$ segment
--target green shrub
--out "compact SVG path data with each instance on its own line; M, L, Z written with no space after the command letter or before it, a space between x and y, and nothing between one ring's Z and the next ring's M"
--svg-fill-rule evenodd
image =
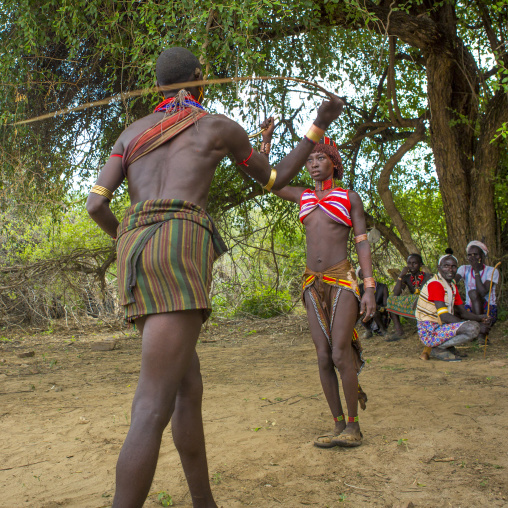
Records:
M262 286L254 288L253 292L246 295L237 309L237 314L247 314L263 318L268 318L287 313L290 311L293 305L290 293L286 290L282 290L276 291L272 288L262 285Z

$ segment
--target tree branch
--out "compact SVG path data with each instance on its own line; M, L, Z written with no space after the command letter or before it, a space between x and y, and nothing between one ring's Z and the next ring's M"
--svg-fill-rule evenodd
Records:
M492 51L495 56L497 61L506 65L506 51L503 51L503 46L498 39L492 27L492 21L488 12L484 5L481 1L477 2L485 31L489 40L490 45Z
M396 207L394 202L392 193L390 189L390 178L394 168L406 153L416 146L417 143L425 139L425 127L422 120L417 125L416 130L411 134L397 151L389 159L385 164L381 172L378 182L378 191L388 215L389 214L401 236L403 242L407 249L412 252L419 253L419 250L412 238L409 230L402 216Z
M404 244L404 243L396 234L396 233L385 224L374 218L372 215L365 211L365 215L366 221L368 227L376 227L384 237L394 245L394 246L400 253L405 260L408 257L410 253Z

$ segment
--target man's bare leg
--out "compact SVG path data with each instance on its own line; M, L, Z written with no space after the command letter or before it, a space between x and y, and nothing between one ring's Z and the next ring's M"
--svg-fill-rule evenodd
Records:
M171 422L173 439L179 454L189 487L194 508L217 508L210 487L201 409L203 388L198 355L194 352L190 367L182 380L177 394L175 408Z
M333 417L337 417L343 414L343 410L340 398L338 381L334 366L330 347L328 341L321 328L312 303L308 297L306 303L307 316L312 339L316 349L320 379L324 394L327 401ZM344 429L346 425L345 421L340 421L335 423L334 434L339 435Z
M394 326L396 335L402 338L404 337L404 331L400 322L400 320L399 315L392 313L390 313Z
M358 301L352 292L345 290L341 290L334 319L332 333L332 343L333 347L332 354L333 362L339 372L341 379L348 412L348 417L350 418L358 416L358 377L357 372L352 362L352 343L353 332L357 317L358 311ZM348 422L344 432L346 434L351 434L360 439L360 427L359 422Z
M378 328L380 335L384 336L386 333L386 329L383 322L383 317L380 312L377 309L376 312L373 318L378 327Z
M140 376L132 406L131 425L117 462L116 489L113 508L141 508L148 494L156 468L163 431L169 422L173 412L178 389L191 364L202 323L202 313L199 309L162 314L152 315L138 319L136 323L142 333L142 354Z
M472 313L480 315L484 314L484 300L476 290L472 290L468 293L470 300ZM485 343L485 333L478 333L477 337L479 344L482 345Z
M470 321L465 321L457 330L456 335L439 346L436 347L436 349L445 349L465 344L475 339L479 336L480 330L480 326L478 322Z

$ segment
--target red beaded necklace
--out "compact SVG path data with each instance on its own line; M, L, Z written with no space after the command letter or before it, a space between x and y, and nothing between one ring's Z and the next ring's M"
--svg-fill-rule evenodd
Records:
M485 269L485 265L483 265L483 267L480 273L480 277L482 277ZM473 268L471 266L471 276L474 280Z
M421 287L423 283L424 277L425 276L424 272L420 272L420 273L415 276L417 277L414 277L411 273L410 276L410 280L412 285L415 290L419 290Z
M182 108L192 106L197 107L201 109L204 109L202 105L190 94L185 97L183 104L177 104L179 105L174 104L176 97L170 97L164 100L159 104L155 108L154 112L163 112L168 110Z
M334 184L333 177L332 178L322 181L315 181L315 190L318 191L323 191L327 190L332 189Z

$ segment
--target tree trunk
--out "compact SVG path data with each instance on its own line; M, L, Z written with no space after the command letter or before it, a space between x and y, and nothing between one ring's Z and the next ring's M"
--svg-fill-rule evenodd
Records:
M498 259L502 251L501 239L497 231L497 220L494 205L494 181L500 161L500 139L494 141L497 128L503 123L508 121L508 95L500 90L489 103L486 112L481 121L480 135L476 151L471 181L472 197L470 211L470 239L476 239L484 242L489 248L489 259Z
M479 101L481 74L469 49L460 38L457 26L457 18L453 3L428 2L414 5L408 12L403 9L393 9L399 2L382 1L377 3L368 0L363 4L369 13L381 20L368 19L369 28L383 35L394 36L421 52L425 59L428 88L428 101L431 114L430 123L430 139L440 186L449 243L460 259L465 260L465 249L468 242L475 239L484 239L492 253L493 258L499 257L503 249L496 234L496 223L494 178L500 157L500 143L491 143L502 123L508 121L508 97L501 90L489 102L483 89L482 95L485 105L480 117L479 110ZM334 24L352 29L361 28L357 20L353 21L347 17L345 3L339 2L329 7Z
M428 56L426 65L428 86L428 97L431 114L430 129L430 136L446 220L449 243L456 253L463 257L469 234L469 212L471 195L470 190L470 178L472 166L472 155L474 126L457 123L458 117L457 113L465 114L465 118L474 122L470 103L462 106L461 111L457 111L458 94L464 94L464 78L454 60L443 54L433 53ZM465 90L466 94L471 95L471 90Z

